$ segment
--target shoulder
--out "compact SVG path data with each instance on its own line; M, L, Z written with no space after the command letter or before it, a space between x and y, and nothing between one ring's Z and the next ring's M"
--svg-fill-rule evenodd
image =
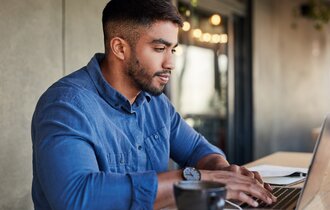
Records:
M79 70L62 78L49 87L41 96L37 104L37 109L48 106L52 104L60 103L64 104L68 104L72 106L81 106L91 100L91 96L97 93L93 84L86 71L83 68Z

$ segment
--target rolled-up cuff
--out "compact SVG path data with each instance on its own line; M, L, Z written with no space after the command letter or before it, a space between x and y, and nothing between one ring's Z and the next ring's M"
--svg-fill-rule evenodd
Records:
M148 172L138 173L132 173L128 174L131 180L132 184L132 192L133 192L131 208L133 210L137 209L146 210L153 209L153 206L156 198L158 185L158 180L157 175L155 171L146 171Z

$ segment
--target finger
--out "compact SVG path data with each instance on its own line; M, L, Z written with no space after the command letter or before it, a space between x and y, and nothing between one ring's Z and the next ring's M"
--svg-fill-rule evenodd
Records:
M254 172L254 175L257 180L262 184L263 184L264 188L271 192L272 192L272 188L268 183L264 183L261 176L258 172Z
M227 187L227 189L243 192L252 196L260 199L269 204L270 204L273 202L273 198L275 198L270 192L263 187L256 183L251 182L249 183L242 183L232 182L228 182ZM256 180L253 181L257 182Z
M263 186L264 183L261 176L258 172L254 171L253 172L255 179L257 179Z
M228 189L231 189L241 191L251 195L264 201L267 203L271 204L272 202L276 200L276 198L272 195L270 191L264 187L264 185L260 183L257 179L245 176L238 173L227 171L206 171L210 180L211 180L226 184Z
M254 207L258 207L258 202L254 200L254 199L243 192L238 191L234 190L229 190L227 196L228 199L231 199L238 200L245 203L249 204L249 205Z
M255 173L242 166L241 169L241 174L252 178L255 178Z
M272 192L273 189L270 184L266 183L264 183L264 189L265 187L268 191Z
M264 188L268 190L270 192L272 192L273 189L272 188L268 183L264 183L264 181L263 181L261 176L258 172L254 172L254 175L257 180L262 184ZM276 201L276 197L274 196L272 196L272 199L274 203Z
M259 173L258 172L254 172L250 171L247 169L243 167L241 167L242 172L245 172L242 174L236 174L236 178L246 181L248 183L254 183L260 185L262 187L264 187L264 183Z
M276 198L262 185L256 179L245 176L242 175L237 173L226 171L208 171L209 175L208 176L211 180L226 184L227 189L229 189L238 191L243 192L252 196L260 199L269 204L270 204L275 201L276 201Z

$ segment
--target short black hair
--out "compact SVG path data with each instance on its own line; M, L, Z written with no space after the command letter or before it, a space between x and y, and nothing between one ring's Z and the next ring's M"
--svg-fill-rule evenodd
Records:
M170 21L182 27L183 21L176 7L172 4L171 0L110 0L105 7L103 11L102 22L103 26L104 38L105 46L113 37L118 36L125 39L132 45L134 45L139 36L139 34L136 29L139 27L150 27L154 23L158 21Z

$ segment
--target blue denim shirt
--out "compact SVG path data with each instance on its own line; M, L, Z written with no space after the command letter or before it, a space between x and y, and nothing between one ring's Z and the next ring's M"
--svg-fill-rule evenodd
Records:
M140 93L132 106L127 99L107 83L102 75L99 64L104 55L96 54L87 66L61 79L50 87L40 98L33 117L32 126L33 156L33 174L32 195L36 210L56 209L60 210L87 209L95 210L110 209L152 209L157 192L157 173L167 171L170 157L181 166L194 166L205 155L213 153L223 154L221 150L211 145L199 134L189 127L176 111L165 95L152 96L145 92Z

